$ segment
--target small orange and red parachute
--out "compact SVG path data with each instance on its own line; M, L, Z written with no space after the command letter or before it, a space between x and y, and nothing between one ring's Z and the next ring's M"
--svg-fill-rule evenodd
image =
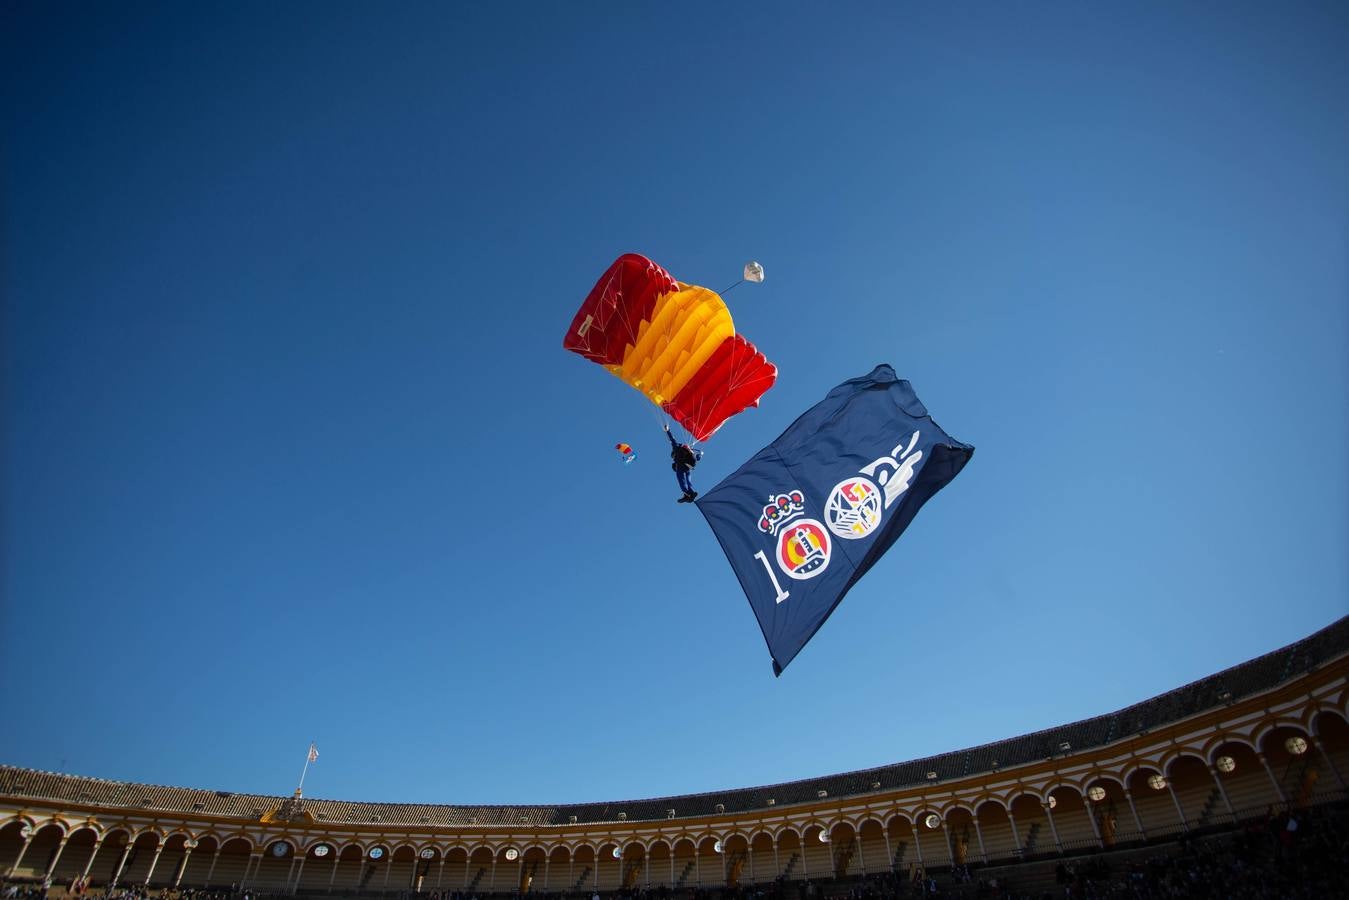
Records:
M624 442L620 442L614 447L622 457L625 465L629 464L635 460L636 456L635 452L631 446Z
M732 416L758 403L760 397L775 383L777 370L750 342L736 334L729 311L719 295L705 288L678 282L667 271L642 255L626 254L618 258L600 278L576 314L564 339L564 348L606 367L610 372L646 395L699 441L705 440ZM754 280L762 280L762 267L757 267Z

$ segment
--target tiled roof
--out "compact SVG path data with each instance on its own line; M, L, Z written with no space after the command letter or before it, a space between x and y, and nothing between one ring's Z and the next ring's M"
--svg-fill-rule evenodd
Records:
M1066 741L1074 754L1195 715L1227 702L1263 692L1344 654L1349 648L1349 617L1342 618L1301 641L1153 698L1109 714L972 748L875 768L774 785L652 799L550 806L473 806L356 802L306 799L303 806L322 823L452 827L499 826L541 827L604 822L664 820L672 809L678 819L766 809L770 798L778 805L817 801L822 790L832 799L924 784L932 771L942 782L992 770L994 762L1002 769L1047 759ZM0 796L64 801L123 809L141 809L256 819L279 805L286 797L136 784L0 766Z

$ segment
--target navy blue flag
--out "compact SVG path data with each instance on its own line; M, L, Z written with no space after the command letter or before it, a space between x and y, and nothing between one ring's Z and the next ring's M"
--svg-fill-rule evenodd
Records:
M850 589L897 540L926 501L958 474L975 449L948 436L931 418L908 381L898 379L892 367L882 364L865 376L842 383L798 419L781 436L696 501L718 539L753 608L771 653L775 676L783 670L822 625Z

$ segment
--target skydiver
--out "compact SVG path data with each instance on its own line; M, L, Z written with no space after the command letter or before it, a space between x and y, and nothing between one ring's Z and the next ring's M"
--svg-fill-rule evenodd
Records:
M670 431L669 424L664 424L664 430L671 445L672 468L676 474L677 480L683 494L676 502L681 503L693 502L699 494L691 486L690 473L702 456L702 451L677 442Z

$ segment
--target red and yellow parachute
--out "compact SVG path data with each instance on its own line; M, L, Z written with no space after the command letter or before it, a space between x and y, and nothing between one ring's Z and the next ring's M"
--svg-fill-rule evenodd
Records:
M734 324L723 300L714 291L676 281L666 270L643 256L625 253L610 266L583 302L564 339L563 347L599 364L645 395L701 442L715 432L728 418L753 405L774 384L778 370L751 343L735 333Z

